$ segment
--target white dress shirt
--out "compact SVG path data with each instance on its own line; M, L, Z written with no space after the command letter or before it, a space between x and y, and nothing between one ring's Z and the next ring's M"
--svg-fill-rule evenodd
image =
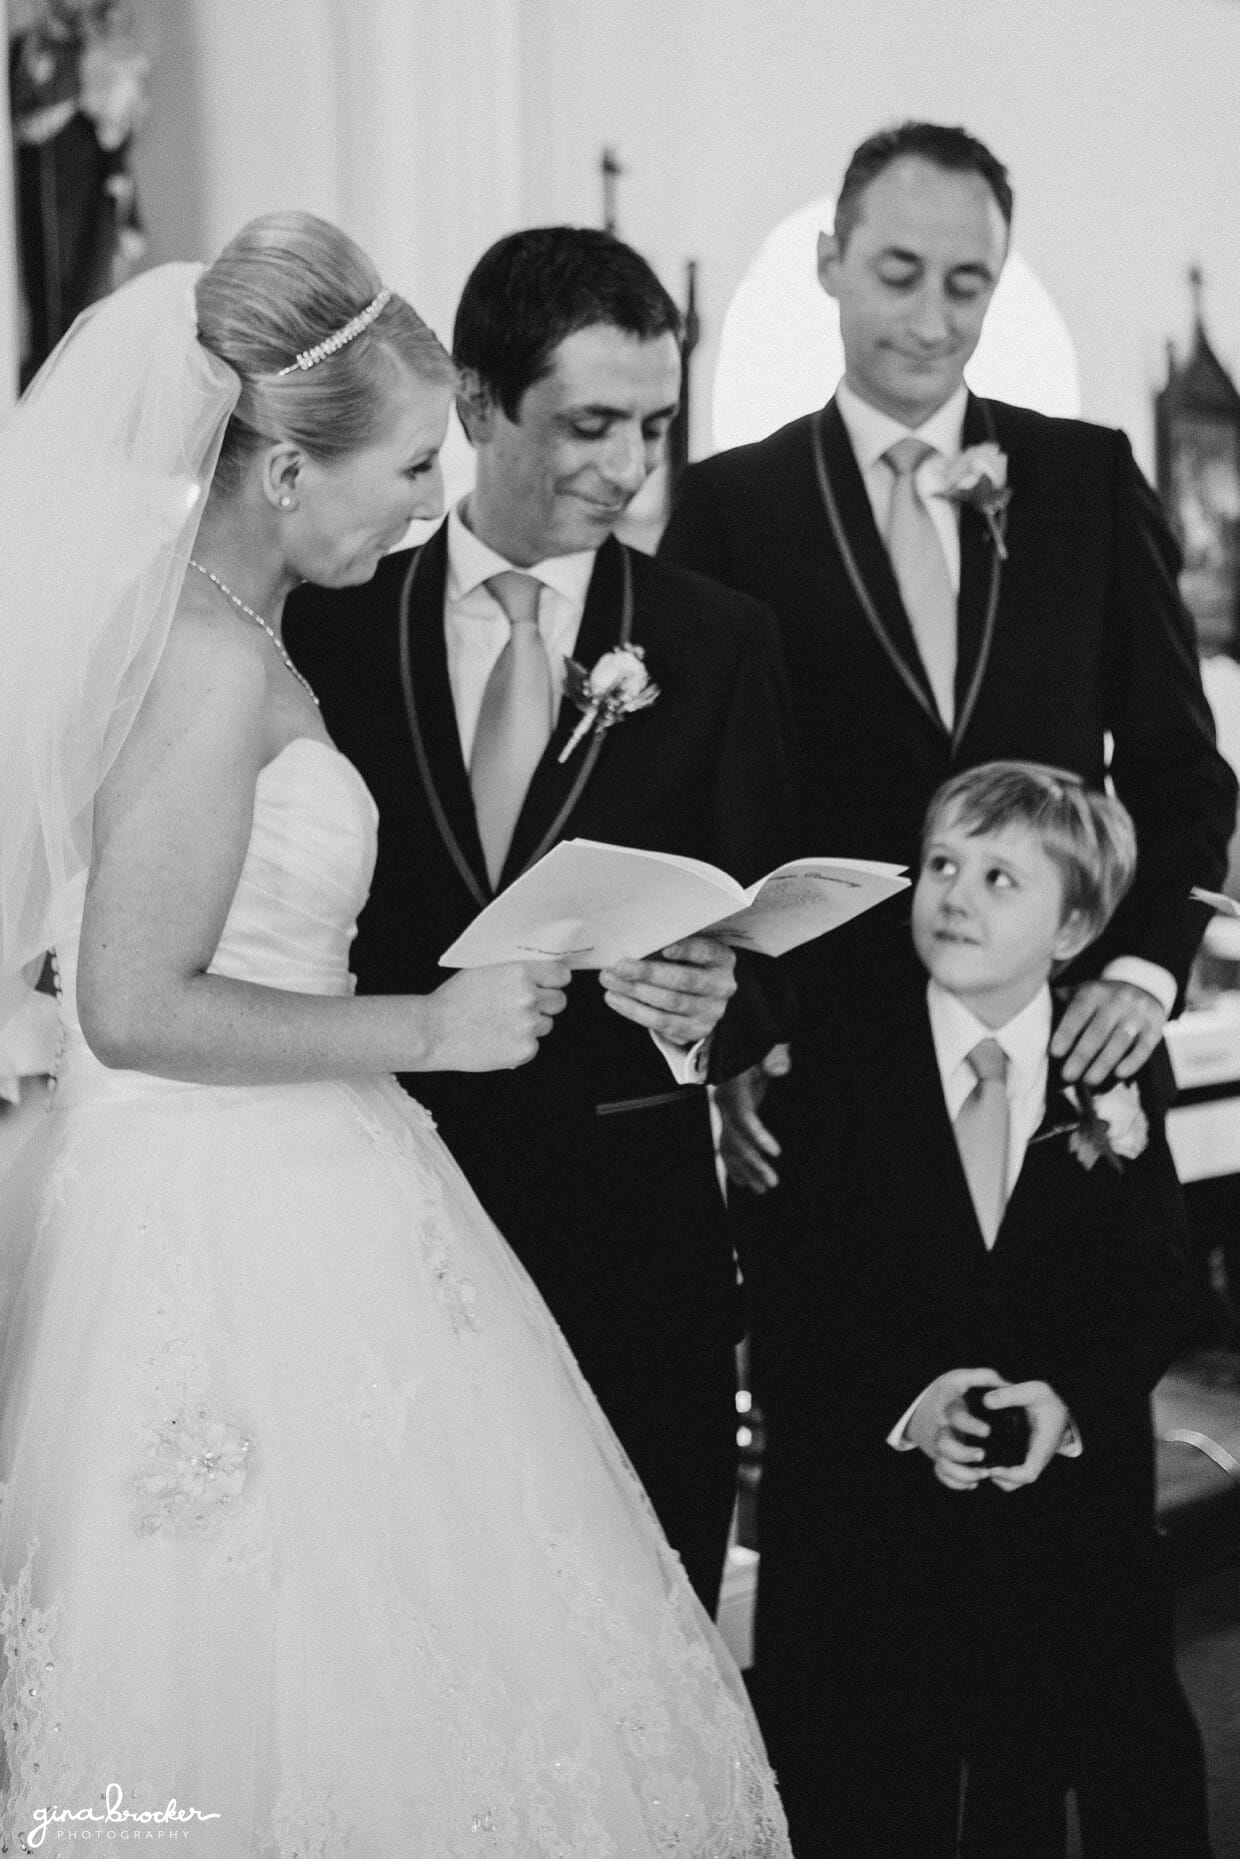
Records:
M941 487L945 470L961 453L968 389L964 384L916 430L907 427L862 399L843 379L835 390L835 399L854 452L881 537L887 536L895 475L884 461L885 452L900 440L913 435L936 449L915 473L915 481L942 546L953 593L959 595L961 564L958 504L936 493ZM1136 956L1120 956L1108 963L1102 974L1108 979L1132 984L1151 994L1169 1015L1174 1006L1177 990L1174 976L1161 966Z
M449 513L447 532L448 557L445 596L445 628L448 670L464 762L468 767L485 687L494 666L508 642L511 628L507 615L485 583L498 574L512 571L514 566L469 530L456 506ZM557 706L563 691L565 658L573 656L596 555L589 550L552 558L519 570L540 582L538 626L550 667L553 697Z
M978 1081L967 1056L981 1040L997 1040L1007 1056L1006 1094L1008 1099L1009 1133L1007 1194L1010 1198L1022 1167L1029 1141L1041 1124L1045 1110L1052 1009L1049 987L1044 985L1021 1012L999 1029L989 1028L960 1000L931 979L926 989L931 1032L946 1106L952 1124ZM905 1431L926 1390L922 1389L887 1435L887 1443L899 1451L914 1450L914 1444ZM1071 1419L1059 1452L1065 1456L1079 1456L1082 1448ZM990 1365L950 1364L946 1368Z
M959 506L936 492L941 489L945 468L960 455L968 391L963 384L927 421L913 430L863 400L842 379L836 390L835 401L847 431L874 514L879 537L887 537L895 476L883 457L890 447L911 435L935 448L914 473L915 484L942 544L953 594L959 594L960 574Z
M466 527L459 504L450 511L447 524L447 569L445 587L445 632L448 672L464 763L468 767L486 683L509 638L512 624L485 582L515 567ZM518 571L541 582L537 623L550 665L553 695L557 707L564 690L564 660L574 654L597 552L589 550L550 558ZM652 1037L678 1085L702 1083L706 1075L708 1039L681 1047L652 1032Z

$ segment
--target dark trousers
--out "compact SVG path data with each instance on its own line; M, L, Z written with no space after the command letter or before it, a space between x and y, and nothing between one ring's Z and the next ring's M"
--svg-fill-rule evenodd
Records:
M782 1450L775 1432L759 1504L760 1569L752 1694L783 1796L798 1859L1064 1859L1067 1793L1076 1790L1085 1859L1210 1859L1201 1737L1174 1670L1168 1581L1153 1531L1081 1602L1066 1584L1040 1580L1035 1557L999 1554L1004 1580L989 1581L966 1540L955 1560L934 1536L933 1514L879 1531L857 1519L858 1503L819 1452Z

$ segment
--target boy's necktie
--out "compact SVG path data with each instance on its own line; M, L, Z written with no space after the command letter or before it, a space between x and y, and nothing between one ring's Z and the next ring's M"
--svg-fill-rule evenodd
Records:
M491 884L497 886L531 777L547 744L553 724L551 670L537 622L541 584L537 578L511 569L492 577L485 583L510 620L510 636L489 675L484 691L470 760L469 776L479 835Z
M932 519L915 483L915 472L936 448L910 435L889 448L882 456L894 477L887 535L887 547L903 601L940 716L950 729L953 721L956 660L956 602L944 552Z
M953 1129L981 1230L988 1249L994 1243L1006 1204L1009 1136L1009 1112L1006 1085L1008 1058L999 1042L987 1038L974 1047L966 1058L978 1081L957 1115Z

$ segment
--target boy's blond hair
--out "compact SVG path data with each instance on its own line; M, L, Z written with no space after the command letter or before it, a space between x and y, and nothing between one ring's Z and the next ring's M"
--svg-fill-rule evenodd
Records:
M1061 872L1065 921L1076 911L1091 941L1100 935L1133 882L1137 861L1136 832L1130 815L1118 798L1091 789L1074 773L1035 763L1004 759L979 765L952 777L934 793L927 811L922 838L922 855L947 814L969 835L998 832L1013 826L1027 827L1037 834L1047 855Z

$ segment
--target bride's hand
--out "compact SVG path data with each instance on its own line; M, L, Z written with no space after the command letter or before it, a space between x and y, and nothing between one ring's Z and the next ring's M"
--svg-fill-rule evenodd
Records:
M539 1040L551 1031L555 1016L564 1009L571 972L566 963L548 962L512 963L459 971L428 998L436 1020L433 1070L473 1072L516 1068L535 1056Z

